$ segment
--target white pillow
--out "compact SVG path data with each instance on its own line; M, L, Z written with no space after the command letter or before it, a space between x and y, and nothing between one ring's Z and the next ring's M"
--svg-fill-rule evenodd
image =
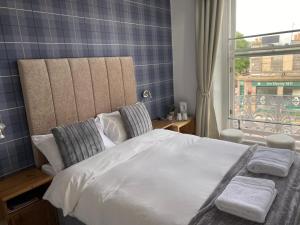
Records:
M108 113L102 113L97 116L99 118L101 126L105 135L110 139L113 143L118 144L126 140L127 140L127 132L126 132L124 124L120 114L118 111L114 111L116 112Z
M31 137L34 145L38 148L38 149L46 158L50 164L53 168L55 172L56 173L57 173L64 169L64 164L57 145L55 140L53 134L48 134L46 135L35 135Z
M109 139L104 133L100 120L97 116L95 119L95 123L98 130L103 141L105 148L106 149L116 146L116 144L112 142L113 141Z
M41 170L45 173L50 176L54 176L58 173L55 172L53 167L48 163L46 164L45 164L41 166Z

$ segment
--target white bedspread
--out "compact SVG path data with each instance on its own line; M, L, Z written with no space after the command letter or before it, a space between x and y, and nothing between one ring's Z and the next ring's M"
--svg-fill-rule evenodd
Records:
M187 225L190 220L216 187L226 173L245 151L249 146L177 133L165 130L154 130L144 135L132 139L70 167L56 175L44 197L52 203L55 207L63 209L64 214L72 215L88 225Z

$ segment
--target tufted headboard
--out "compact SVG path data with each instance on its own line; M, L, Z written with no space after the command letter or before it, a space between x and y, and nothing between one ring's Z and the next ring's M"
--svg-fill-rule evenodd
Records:
M131 57L109 57L107 58L81 58L47 59L33 59L19 60L18 64L26 111L30 135L45 134L49 133L51 128L61 125L85 120L98 114L104 112L110 112L115 110L121 106L137 102L136 85L133 61ZM43 155L33 147L35 162L38 167L47 162Z

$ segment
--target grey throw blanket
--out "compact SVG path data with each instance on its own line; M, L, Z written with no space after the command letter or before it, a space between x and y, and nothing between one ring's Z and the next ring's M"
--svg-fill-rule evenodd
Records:
M300 225L300 154L295 154L295 160L287 177L282 178L269 175L255 174L246 170L247 163L251 158L256 147L257 146L251 146L248 150L232 168L226 175L205 203L200 209L198 213L191 221L188 225L258 225L259 223L252 222L226 213L219 210L215 207L214 202L215 200L223 191L232 178L237 175L262 178L273 180L275 182L278 194L267 216L265 225Z

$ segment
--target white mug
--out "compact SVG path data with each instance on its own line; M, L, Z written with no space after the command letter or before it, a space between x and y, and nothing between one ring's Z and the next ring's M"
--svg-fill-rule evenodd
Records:
M182 120L182 114L181 113L177 113L177 120L180 121Z
M188 116L186 112L184 113L182 113L182 119L184 120L188 120Z
M180 103L179 101L179 110L182 114L183 113L187 112L187 102L185 102L181 101Z

